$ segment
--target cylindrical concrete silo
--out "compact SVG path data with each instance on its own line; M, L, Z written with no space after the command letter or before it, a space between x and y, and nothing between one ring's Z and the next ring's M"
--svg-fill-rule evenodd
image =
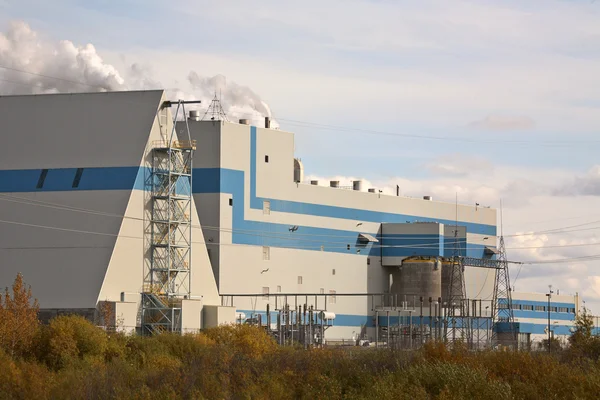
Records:
M462 290L464 278L464 272L460 266L456 265L457 269L456 276L459 280L458 284L453 284L454 290L453 294L450 292L450 288L453 272L453 262L449 260L442 262L442 302L447 302L451 296L452 297L457 300L463 298Z
M397 296L398 305L405 301L409 304L413 304L413 299L418 300L422 296L425 302L431 297L435 301L441 296L442 284L441 267L440 263L436 258L422 257L411 257L404 260L401 266L392 273L392 278L391 293Z

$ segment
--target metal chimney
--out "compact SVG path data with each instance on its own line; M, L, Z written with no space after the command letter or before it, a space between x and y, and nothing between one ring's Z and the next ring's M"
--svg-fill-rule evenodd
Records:
M265 128L270 128L270 117L265 117Z
M199 121L200 119L200 112L197 110L190 110L189 113L189 118L190 120Z

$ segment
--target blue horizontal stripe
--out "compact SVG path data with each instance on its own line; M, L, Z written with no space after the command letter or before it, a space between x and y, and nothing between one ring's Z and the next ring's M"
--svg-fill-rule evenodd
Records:
M348 327L359 327L363 326L372 327L374 326L374 317L370 317L366 315L338 314L336 312L336 318L328 324L335 326ZM261 320L263 324L266 324L266 311L238 310L235 312L241 312L245 314L246 318L253 316L261 315ZM278 312L270 312L271 316L271 324L276 324ZM318 313L315 313L315 321L320 324L322 322L318 317ZM291 314L294 322L295 320L296 313Z
M548 319L548 311L541 311L519 310L513 310L513 314L515 318L540 319ZM575 315L571 313L564 313L550 312L550 318L552 321L557 320L563 320L572 321L575 317Z
M144 190L144 169L139 167L98 167L96 168L84 168L79 184L77 188L72 187L77 168L59 168L49 169L41 189L36 188L43 169L13 170L0 170L0 193L67 191L96 190L129 190L133 189Z
M545 301L541 301L521 300L516 299L518 300L513 299L511 303L518 305L523 305L542 306L547 307L549 302ZM575 304L573 303L569 303L555 302L551 301L550 304L551 307L558 307L575 308Z

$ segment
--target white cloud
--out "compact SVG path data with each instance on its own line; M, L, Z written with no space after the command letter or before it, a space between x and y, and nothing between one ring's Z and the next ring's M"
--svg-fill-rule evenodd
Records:
M600 165L594 165L584 176L576 176L555 189L554 193L558 195L573 196L596 196L600 195Z

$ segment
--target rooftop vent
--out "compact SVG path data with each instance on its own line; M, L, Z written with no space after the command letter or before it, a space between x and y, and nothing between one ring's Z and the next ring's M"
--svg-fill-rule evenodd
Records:
M239 124L248 125L250 125L250 123L249 119L239 119Z
M339 181L330 181L330 187L335 188L339 188Z
M270 128L270 117L265 117L265 128Z
M353 190L357 191L361 191L362 189L362 181L360 180L356 180L358 181L353 181Z
M317 180L311 180L310 183L312 185L319 185L319 181Z
M432 196L426 195L428 196L423 196L423 200L430 201L434 200L433 199Z
M304 180L304 170L302 162L298 159L294 158L294 182L299 183L303 182Z
M189 111L189 119L192 120L196 121L200 121L200 112L197 110L193 110Z
M369 188L368 191L370 193L376 193L376 189L374 188Z

